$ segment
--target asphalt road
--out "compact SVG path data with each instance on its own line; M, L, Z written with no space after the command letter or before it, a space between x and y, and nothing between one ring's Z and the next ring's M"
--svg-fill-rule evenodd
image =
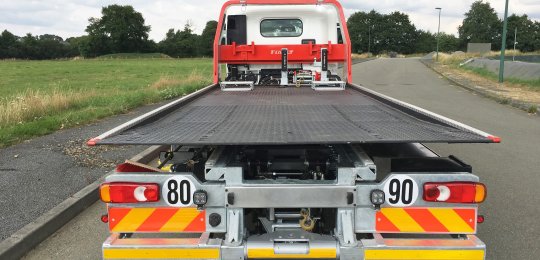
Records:
M488 187L488 199L481 205L480 214L486 215L486 223L479 225L478 236L486 243L488 252L487 259L538 259L540 252L540 163L540 117L528 115L523 111L499 104L489 99L478 96L452 84L429 69L416 59L379 59L354 66L353 77L354 81L376 91L435 112L501 137L502 144L437 144L428 146L441 155L455 155L473 166L473 170Z
M125 114L108 118L92 124L59 131L49 135L37 138L9 147L0 150L0 241L6 238L91 183L110 171L113 167L143 150L143 147L87 147L85 144L88 139L96 136L132 118L155 108L158 104L139 108Z
M540 196L536 193L540 184L540 154L540 118L481 97L453 85L414 59L379 59L354 66L354 81L382 93L422 107L502 137L503 144L442 144L429 146L441 155L455 155L472 165L475 172L488 187L488 199L481 207L480 213L486 215L486 222L479 226L479 237L488 245L488 259L537 259L540 254ZM65 226L54 235L28 254L24 259L100 259L100 245L107 236L106 225L99 222L99 216L105 212L105 206L98 202Z

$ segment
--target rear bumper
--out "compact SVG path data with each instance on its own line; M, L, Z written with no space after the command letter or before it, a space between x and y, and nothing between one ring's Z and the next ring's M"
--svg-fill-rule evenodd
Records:
M199 238L120 238L119 234L112 234L103 244L102 249L103 255L103 259L221 259L221 244L217 244L209 240L207 235L203 235Z
M364 247L364 259L369 260L375 260L414 259L431 259L460 260L481 260L485 259L485 252L486 248L484 243L480 239L473 235L469 235L461 239L384 239L380 234L375 234L374 239L366 240L361 240Z
M207 232L200 237L196 238L130 238L122 239L116 234L111 235L103 244L103 259L221 259L225 260L234 259L263 259L311 259L374 260L414 259L447 260L485 260L485 244L474 235L469 235L463 238L437 239L413 239L407 238L391 239L383 238L380 234L375 234L373 239L365 239L359 240L355 247L341 246L337 240L334 247L317 248L316 244L320 244L320 241L309 241L305 253L294 253L288 254L276 248L271 248L255 246L248 241L238 246L226 246L221 239L210 239Z

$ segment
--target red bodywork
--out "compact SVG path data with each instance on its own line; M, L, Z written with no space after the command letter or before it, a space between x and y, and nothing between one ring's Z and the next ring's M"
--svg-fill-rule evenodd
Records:
M219 63L237 64L256 63L256 64L281 63L281 49L286 47L289 51L289 63L306 63L320 58L320 52L321 48L328 48L328 62L341 62L346 63L347 73L347 81L350 83L352 79L351 74L351 44L346 21L341 4L335 0L247 0L243 1L239 0L230 0L224 4L221 10L217 29L214 41L214 84L219 83ZM247 45L219 45L222 31L225 12L229 6L242 4L251 5L304 5L327 4L334 5L337 9L340 20L344 40L344 44L336 44L330 42L326 44L308 44L286 45L258 45L253 42Z

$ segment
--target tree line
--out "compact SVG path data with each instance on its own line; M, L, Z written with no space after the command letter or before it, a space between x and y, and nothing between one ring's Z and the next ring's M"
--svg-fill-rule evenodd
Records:
M159 52L178 58L189 57L212 56L213 40L217 26L217 21L208 21L201 35L194 34L192 25L188 22L183 29L169 29L162 41L156 42L148 38L151 27L145 24L145 18L131 6L111 5L102 8L101 18L90 18L86 31L87 35L65 39L51 34L17 36L6 30L0 34L0 59L12 58L23 59L55 59L79 56L92 57L116 53L148 53ZM478 0L472 4L458 30L458 37L451 34L431 32L417 29L405 13L397 12L382 14L375 11L354 13L347 21L351 39L353 52L358 53L370 52L376 54L384 52L396 52L405 54L416 53L427 53L435 50L438 36L440 43L439 51L448 52L466 49L467 43L492 43L492 49L497 50L501 48L502 22L489 3ZM513 32L517 28L518 34L516 47L524 53L540 49L540 22L531 20L527 15L518 15L514 14L508 17L508 29L507 46L512 47L515 41Z
M192 26L188 21L182 30L169 29L162 41L156 42L148 38L151 27L146 25L142 14L134 10L133 6L110 5L102 8L102 16L98 18L90 18L86 31L87 35L64 39L59 36L46 34L35 36L31 34L21 37L17 36L6 30L0 34L0 59L14 58L19 59L57 59L81 56L90 58L108 54L121 53L149 53L160 52L175 58L213 56L213 41L217 25L217 21L208 21L201 35L195 34Z
M396 12L388 14L382 14L373 10L369 12L356 12L349 18L347 23L352 44L353 52L358 53L370 52L376 54L384 52L396 52L405 54L416 53L427 53L435 50L437 42L437 32L431 32L417 29L411 22L407 14ZM443 32L439 33L439 51L449 52L466 49L468 43L491 43L492 50L501 50L503 22L489 3L479 0L474 2L458 29L458 37ZM512 47L516 40L514 34L517 28L517 43L516 48L523 52L528 52L540 50L540 22L531 20L527 15L520 15L512 14L508 19L508 34L506 42L508 48ZM434 14L434 22L438 22L436 17Z

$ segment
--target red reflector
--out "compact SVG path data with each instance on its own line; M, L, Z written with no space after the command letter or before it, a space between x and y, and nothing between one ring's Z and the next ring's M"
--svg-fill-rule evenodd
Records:
M484 201L486 196L486 189L485 185L481 183L471 182L443 182L439 183L424 183L424 192L423 197L425 201L435 202L458 203L480 203Z
M477 218L477 223L484 223L485 219L486 218L482 215L478 215Z
M494 143L501 143L502 139L500 137L494 136L488 136L488 140L489 139Z
M102 201L108 203L126 203L149 202L154 202L159 201L159 188L158 184L152 183L139 183L117 182L111 183L105 183L100 186L100 196Z
M104 223L108 223L108 219L109 221L108 216L109 215L105 214L101 216L101 221Z
M90 147L97 145L95 144L101 140L98 138L93 138L91 139L87 142L87 146L91 146Z

